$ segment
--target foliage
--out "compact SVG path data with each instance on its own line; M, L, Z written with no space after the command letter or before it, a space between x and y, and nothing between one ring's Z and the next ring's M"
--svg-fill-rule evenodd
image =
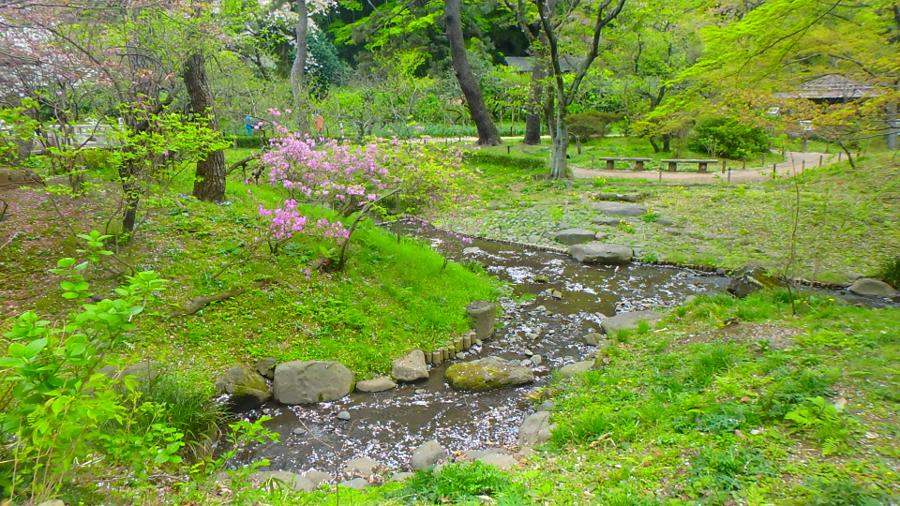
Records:
M18 161L22 154L21 146L25 143L32 141L36 129L38 125L37 121L28 116L26 112L35 105L34 101L24 100L19 106L15 107L0 108L0 163L10 163Z
M828 455L841 452L847 449L848 443L853 435L856 425L853 421L842 414L840 409L822 397L813 397L796 407L785 415L785 419L791 421L802 430L810 432L823 446L823 454Z
M423 500L428 504L441 504L447 502L455 504L479 504L483 502L483 497L490 497L493 503L511 506L528 502L526 490L520 485L514 483L509 476L493 466L476 462L465 464L451 464L444 466L438 471L428 469L417 472L397 495L404 498L411 504L420 504Z
M608 134L610 125L620 119L619 115L607 112L591 111L570 115L566 117L566 122L570 132L580 142L586 140L605 137Z
M769 138L762 129L740 123L737 119L725 117L715 117L701 120L696 127L689 144L691 148L699 151L704 150L712 156L722 156L733 159L749 159L752 155L768 151L769 145Z
M900 256L887 259L883 264L878 273L879 278L892 286L896 287L900 286Z
M124 466L144 478L152 469L180 462L179 451L183 444L183 433L162 423L137 423L139 417L154 418L162 412L164 406L142 400L133 378L124 378L125 393L119 393L108 376L97 372L106 355L120 346L134 327L133 320L166 284L154 271L142 271L128 278L128 284L116 289L116 298L90 302L91 291L84 275L90 264L110 253L102 249L103 240L110 238L94 232L86 235L88 261L79 262L72 258L61 258L53 272L65 278L60 284L64 299L83 303L80 310L71 313L65 322L57 324L41 318L33 311L24 312L5 335L10 342L6 355L0 359L7 385L2 418L6 459L2 474L5 495L27 494L38 501L56 494L75 474L98 470L93 466L76 464L96 452L109 459L101 466L110 472L114 466Z

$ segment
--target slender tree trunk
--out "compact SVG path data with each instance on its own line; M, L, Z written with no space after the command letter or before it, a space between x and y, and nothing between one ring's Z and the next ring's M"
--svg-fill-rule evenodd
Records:
M550 177L553 179L559 179L568 177L567 154L567 150L569 139L568 129L565 123L566 101L562 89L557 89L556 100L554 127L551 131L552 142L551 171Z
M305 0L296 0L298 20L295 30L295 55L292 65L290 75L294 112L296 119L298 132L305 134L308 130L307 106L305 96L305 69L307 57L308 11Z
M460 86L465 97L472 119L476 125L479 145L497 145L501 143L499 133L485 105L478 81L475 77L468 62L462 29L461 20L460 0L445 0L445 19L447 36L449 41L453 66Z
M659 153L660 151L660 147L657 143L652 136L650 136L647 138L652 147L654 153Z
M542 80L545 76L544 68L542 63L535 57L535 63L531 74L530 95L525 130L524 143L528 145L540 145L542 96L543 92Z
M190 100L191 111L196 115L208 115L209 127L214 130L218 130L218 124L213 109L213 98L205 70L205 59L202 52L198 51L187 59L184 70L183 78ZM225 198L226 176L226 170L223 150L217 150L209 153L205 159L198 161L193 188L193 195L203 201L221 202Z
M671 136L667 134L662 136L663 144L662 149L665 153L670 151L671 141Z

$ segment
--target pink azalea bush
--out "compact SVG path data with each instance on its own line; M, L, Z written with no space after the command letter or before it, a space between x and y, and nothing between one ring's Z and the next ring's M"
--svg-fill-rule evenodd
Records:
M462 152L437 146L389 141L378 141L361 146L333 140L315 139L289 132L282 126L276 126L277 137L271 141L271 149L260 158L270 184L284 189L288 196L279 207L268 209L261 206L258 213L267 220L271 238L280 243L298 235L312 235L334 241L340 249L338 268L342 267L347 245L359 221L369 214L387 215L388 211L381 203L387 196L395 196L402 200L405 206L401 214L424 215L439 208L445 208L468 200L466 188L473 183L471 174L462 168ZM312 218L301 213L297 207L301 201L334 209L342 219Z

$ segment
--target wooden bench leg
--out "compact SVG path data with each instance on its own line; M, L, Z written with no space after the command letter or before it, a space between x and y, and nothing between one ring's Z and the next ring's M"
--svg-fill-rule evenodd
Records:
M707 171L707 163L703 162L699 163L698 164L698 171L702 173L708 172Z
M668 171L675 172L677 167L677 163L675 162L668 162Z
M636 161L634 165L634 170L641 171L645 169L644 165L644 161Z
M615 166L614 165L614 161L612 160L607 160L606 163L606 169L612 171L610 170L614 170Z

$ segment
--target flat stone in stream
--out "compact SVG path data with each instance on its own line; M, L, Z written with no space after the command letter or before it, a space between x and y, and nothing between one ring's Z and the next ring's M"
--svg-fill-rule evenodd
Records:
M274 397L278 402L289 405L314 403L332 401L342 398L352 391L354 378L352 372L340 363L332 361L292 361L279 364L275 369L274 378Z
M640 322L645 321L652 324L661 318L660 314L651 310L645 310L643 311L638 311L622 313L606 319L601 322L601 329L607 334L609 334L623 330L628 330L637 327Z
M563 230L556 233L555 237L555 241L567 245L572 245L592 241L595 237L595 232L591 230L579 228L571 228Z
M626 246L607 244L595 241L571 246L568 250L568 254L580 262L588 264L619 265L629 263L633 257L633 252L632 248Z
M348 480L340 483L341 486L347 487L353 489L362 489L366 488L370 486L369 482L363 478L353 478L355 479Z
M368 477L378 473L383 467L379 462L367 457L358 457L345 463L342 469L344 473L350 476L354 476L367 478Z
M534 381L534 373L530 368L521 366L498 357L487 357L479 360L454 364L447 368L445 376L452 387L457 389L481 391L530 383Z
M397 387L397 384L388 377L384 376L380 376L369 380L360 381L356 385L356 390L360 392L369 393L374 393L381 392L393 389Z
M640 216L646 214L646 208L638 205L603 201L605 202L598 202L592 205L594 210L610 215L627 216Z

